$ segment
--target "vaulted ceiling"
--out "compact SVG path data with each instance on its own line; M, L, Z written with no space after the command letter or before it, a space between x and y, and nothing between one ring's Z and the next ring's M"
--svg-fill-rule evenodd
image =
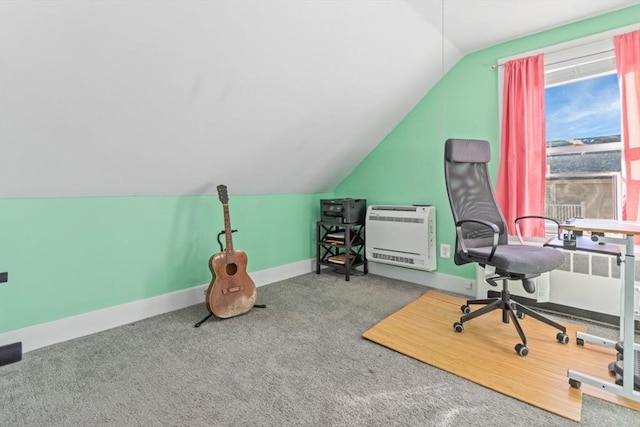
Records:
M468 53L520 37L638 3L637 0L388 0L331 1L239 0L183 1L161 0L133 1L0 1L0 197L38 197L214 194L216 184L225 183L237 194L306 193L330 191L346 177L403 118L451 66Z

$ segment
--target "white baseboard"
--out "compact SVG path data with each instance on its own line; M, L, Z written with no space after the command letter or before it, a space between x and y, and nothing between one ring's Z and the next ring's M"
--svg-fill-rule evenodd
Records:
M368 262L368 269L369 273L422 285L437 289L451 292L472 297L475 296L475 285L474 280L466 279L432 271L430 272L402 267L398 267L386 264L373 262ZM472 287L468 287L470 283Z
M294 277L312 272L314 272L316 268L316 261L314 257L310 259L301 261L280 266L255 272L249 274L257 287Z
M141 300L102 309L11 331L0 334L0 346L16 342L22 342L22 351L26 352L54 344L88 335L144 319L204 302L204 295L209 283ZM315 271L315 258L301 261L251 273L250 275L257 287Z

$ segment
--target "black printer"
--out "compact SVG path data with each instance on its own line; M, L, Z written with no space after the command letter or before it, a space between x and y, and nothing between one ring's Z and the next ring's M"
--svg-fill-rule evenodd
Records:
M326 222L347 224L350 223L364 223L366 211L366 199L359 199L346 198L342 199L320 199L321 217L321 221Z

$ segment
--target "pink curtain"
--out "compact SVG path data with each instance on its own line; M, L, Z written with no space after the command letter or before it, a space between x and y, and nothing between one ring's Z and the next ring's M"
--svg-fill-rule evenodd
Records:
M632 32L614 37L616 64L621 90L622 133L623 149L623 181L626 187L626 200L623 200L623 220L634 221L640 221L640 29ZM636 239L636 243L640 243L640 239Z
M496 193L496 197L507 223L509 234L515 234L514 220L519 216L532 215L544 215L546 179L546 134L544 98L545 94L544 67L544 58L542 54L507 62L505 68L503 99L503 111L501 135L501 150ZM521 222L521 231L523 236L544 236L544 221L530 220Z

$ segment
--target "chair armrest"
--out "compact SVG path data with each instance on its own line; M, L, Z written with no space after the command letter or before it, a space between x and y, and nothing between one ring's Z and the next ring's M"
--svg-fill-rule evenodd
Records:
M530 215L526 216L517 217L514 222L517 236L521 244L525 244L520 231L519 221L526 219L543 219L546 221L550 221L556 223L556 233L559 239L560 237L560 222L556 219L551 217L535 215Z
M464 242L465 240L462 234L462 225L466 223L474 223L482 225L492 230L493 234L493 238L492 249L486 261L489 262L492 258L494 254L498 244L499 238L499 229L496 224L484 220L468 219L457 221L456 226L456 234L462 250L465 255L468 255L468 250Z

